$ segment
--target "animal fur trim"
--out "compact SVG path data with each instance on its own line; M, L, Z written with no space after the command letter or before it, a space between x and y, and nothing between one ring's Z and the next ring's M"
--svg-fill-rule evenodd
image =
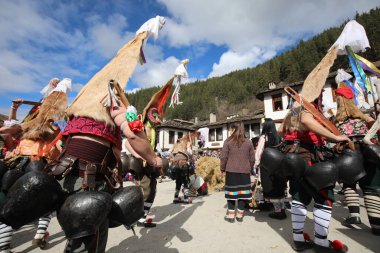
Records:
M302 97L308 101L313 102L320 95L322 90L325 85L330 69L334 62L337 56L338 48L336 47L329 51L321 61L309 74L305 80L302 89Z
M54 139L56 135L55 131L52 129L51 124L52 122L60 120L64 117L64 112L67 107L67 94L63 92L53 92L47 97L46 97L39 110L37 116L33 119L27 122L20 124L23 132L22 139L41 140L46 141L50 141Z

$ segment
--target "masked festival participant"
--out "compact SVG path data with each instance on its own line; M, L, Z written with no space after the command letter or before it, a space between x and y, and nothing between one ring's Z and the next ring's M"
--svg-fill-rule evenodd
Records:
M144 216L138 220L137 225L138 226L149 228L156 227L156 223L154 223L152 219L148 217L156 195L157 189L156 171L151 168L148 168L148 164L144 160L132 147L128 141L129 140L125 140L125 146L129 153L126 157L122 159L123 166L127 167L128 172L131 172L136 183L142 188L144 196Z
M187 203L192 203L192 199L189 196L189 192L190 174L194 174L194 172L190 167L188 163L188 159L189 159L187 154L183 152L177 152L173 160L174 165L173 170L174 170L176 186L175 189L175 193L173 203L175 204L182 203L189 204ZM183 189L183 195L184 195L183 199L179 196L181 189L182 187Z
M2 193L6 194L15 181L25 173L32 171L42 171L46 164L54 162L60 152L60 146L56 142L52 143L54 139L59 138L59 128L54 125L53 122L62 119L67 105L67 90L71 90L71 80L66 78L61 81L54 77L47 86L51 87L44 95L42 102L37 109L31 111L20 126L20 134L21 138L16 147L7 153L4 161L8 166L9 170L4 174L3 181ZM37 232L32 242L32 244L41 248L45 247L48 234L47 229L51 219L50 213L39 219ZM1 224L0 235L3 239L0 245L1 252L9 252L10 248L10 243L13 231L12 227L5 224ZM16 102L17 106L12 107L10 115L10 119L15 120L18 106L24 101L18 99ZM16 179L13 174L18 174Z
M352 46L355 51L364 50L369 44L363 27L355 21L348 22L341 35L318 65L310 72L303 85L302 92L302 97L298 99L302 106L297 105L292 107L291 111L286 117L279 130L287 144L285 148L285 153L295 153L300 156L295 156L291 154L285 155L284 166L291 170L293 174L290 186L290 192L293 198L291 210L292 215L293 237L293 249L297 251L302 251L313 246L332 249L343 252L347 250L347 246L343 245L340 241L336 241L332 242L327 239L332 209L332 202L334 201L333 188L338 178L338 170L334 163L327 162L323 162L324 158L319 151L325 140L332 142L349 142L350 140L347 136L338 134L332 134L340 132L315 108L321 108L318 103L322 99L318 99L325 84L329 71L335 60L338 54L344 54L346 51L346 46ZM307 207L313 198L315 202L313 211L314 215L314 244L306 233L304 236L304 224L306 219ZM309 109L304 109L307 103L314 103L314 110L313 105L309 105ZM303 106L303 101L307 102Z
M68 239L65 252L105 252L108 232L108 216L110 212L112 199L109 194L102 194L105 192L117 194L122 187L121 166L120 158L121 148L121 129L135 151L154 169L161 167L162 163L152 150L146 136L142 131L142 122L128 123L125 116L126 107L119 107L119 101L115 93L115 88L123 103L128 103L122 92L137 63L139 57L144 63L143 47L150 34L155 38L166 21L163 17L158 16L149 20L138 30L134 38L120 49L116 56L83 87L67 111L69 119L63 135L68 137L57 165L51 168L52 174L61 179L60 183L64 191L70 195L63 204L58 216L58 220L62 227ZM87 216L86 222L79 227L74 221L83 215ZM78 210L74 208L77 204L83 209ZM112 118L109 112L109 107L111 110Z
M380 216L377 210L380 209L380 198L378 191L380 188L380 176L379 165L370 161L370 159L362 156L366 147L367 146L361 144L362 141L365 135L368 131L368 125L374 124L374 119L364 114L355 106L354 100L354 93L345 83L341 83L336 91L338 108L337 114L335 120L337 127L356 144L356 151L358 154L357 160L363 161L356 166L364 166L367 175L361 178L358 178L359 184L363 191L365 205L368 217L372 230L373 234L380 235ZM344 184L344 194L350 215L343 221L343 225L348 226L356 224L361 224L360 212L359 196L356 189L357 180L351 184Z
M327 238L332 209L332 202L334 201L333 190L335 182L331 183L330 187L326 189L317 189L305 188L305 185L301 184L299 180L292 180L290 183L290 193L293 199L291 208L293 229L293 238L294 242L293 249L297 251L301 251L312 247L313 245L310 239L304 238L304 224L307 212L307 207L313 198L315 203L313 211L314 215L314 222L315 226L314 231L315 238L314 243L323 247L330 247L330 242ZM308 166L306 170L319 169L311 167L314 164L322 161L320 155L315 152L320 150L323 144L325 139L331 142L335 142L350 141L345 135L334 135L316 120L311 113L306 110L298 110L296 115L288 116L280 127L279 133L282 134L286 143L285 153L294 153L299 154ZM319 180L317 178L312 180Z
M137 223L138 226L149 227L155 227L156 225L151 218L147 219L147 217L153 204L157 190L157 178L164 173L161 171L155 171L149 166L146 163L132 148L128 141L125 142L127 149L131 155L127 158L123 158L122 162L127 163L130 171L132 171L143 190L144 194L144 216ZM178 66L173 77L157 92L153 95L151 99L144 109L141 116L141 120L144 126L144 131L151 146L151 149L154 150L156 146L156 129L161 123L160 117L162 117L164 113L164 106L170 93L174 80L180 83L181 77L187 77L187 73L184 66L188 63L188 59L186 62L180 64L182 71L178 71ZM134 122L138 117L136 108L132 106L127 107L126 117L128 122Z

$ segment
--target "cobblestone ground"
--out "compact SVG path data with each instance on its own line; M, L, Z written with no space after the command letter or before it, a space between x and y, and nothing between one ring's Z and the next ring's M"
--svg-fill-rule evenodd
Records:
M205 197L195 199L192 205L172 204L175 185L173 181L166 180L158 185L158 191L156 201L152 209L152 215L155 216L154 221L158 223L157 227L149 229L143 228L136 228L136 235L122 227L110 229L108 238L107 253L132 252L198 252L282 252L293 252L289 244L292 239L290 214L287 210L288 218L281 221L269 219L266 212L250 212L246 214L243 223L228 223L223 220L226 205L223 193L217 192ZM346 228L340 224L348 212L346 207L342 207L342 196L336 195L336 202L333 209L333 218L330 227L329 239L339 239L349 246L349 252L361 253L372 252L380 252L380 238L371 234L365 209L363 207L363 202L361 198L361 217L364 224L355 228ZM63 252L65 244L64 234L61 230L55 217L53 218L49 228L50 235L49 242L45 250L41 250L32 246L31 241L35 232L35 224L30 224L15 232L12 243L15 252ZM312 234L313 228L312 214L310 207L306 224L306 232ZM315 252L313 249L305 252Z

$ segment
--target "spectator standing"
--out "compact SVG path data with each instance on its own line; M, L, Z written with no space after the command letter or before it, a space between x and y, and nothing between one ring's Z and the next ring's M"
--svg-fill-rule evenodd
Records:
M265 199L269 199L272 204L273 202L274 212L269 214L269 218L280 219L284 219L287 217L285 211L285 203L284 205L286 186L286 179L281 175L275 175L269 176L268 172L263 170L264 171L260 171L260 176L262 181L265 180L271 185L270 189L263 189ZM259 167L262 154L265 148L277 146L281 142L281 138L278 134L276 129L275 124L272 119L266 118L264 123L260 137L258 143L255 155L255 169L259 171Z
M225 216L225 220L231 223L235 221L235 210L236 212L236 219L239 223L243 221L245 201L252 199L252 194L250 182L250 172L254 162L254 149L251 141L244 136L244 128L242 122L238 123L235 123L230 126L230 136L224 143L221 155L221 170L224 175L225 172L225 197L227 200L227 215ZM237 203L237 211L236 208L236 201Z

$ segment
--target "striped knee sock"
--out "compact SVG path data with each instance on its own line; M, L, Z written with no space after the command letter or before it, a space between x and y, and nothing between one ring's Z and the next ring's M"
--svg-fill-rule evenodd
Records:
M325 247L329 247L329 242L327 238L330 221L331 217L332 209L330 206L321 205L316 203L314 206L313 212L314 216L314 235L315 237L314 242L318 245Z
M13 233L13 229L12 227L2 223L0 223L0 248L1 252L9 252L10 248L11 241Z
M42 239L45 235L47 231L47 229L51 220L51 216L49 213L49 215L39 218L37 231L35 235L34 239Z
M364 194L364 200L369 222L372 228L376 229L380 229L380 198L378 194L374 192L365 191Z
M356 191L355 189L348 187L344 189L344 194L345 200L347 204L348 210L349 208L350 217L358 217L360 216L360 212L359 195Z
M307 210L305 205L300 202L293 200L291 206L291 216L293 232L293 240L296 241L304 241L303 231L306 218Z

